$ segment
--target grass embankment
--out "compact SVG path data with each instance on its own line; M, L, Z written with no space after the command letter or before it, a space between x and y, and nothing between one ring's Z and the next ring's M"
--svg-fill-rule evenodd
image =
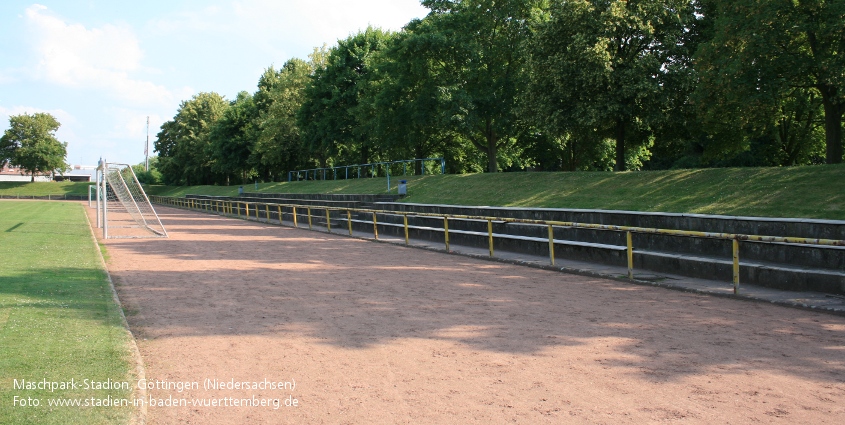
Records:
M59 195L75 195L88 196L88 187L96 182L0 182L0 195L13 196L36 196Z
M49 407L49 399L130 398L131 391L83 389L83 380L125 382L132 386L128 339L98 255L98 248L92 239L83 208L79 203L14 201L0 201L0 424L108 424L128 422L133 410L129 407ZM81 387L76 390L31 390L14 388L14 379L35 382L65 382L73 379ZM40 406L15 406L15 396L28 401L38 399Z
M738 215L752 216L817 218L845 220L845 164L836 165L772 168L737 168L633 172L515 173L415 176L407 177L409 195L404 202L472 205L600 209ZM291 193L385 193L387 188L385 178L360 179L258 184L260 192ZM157 186L149 189L149 193L170 196L194 194L237 196L237 186L201 186L175 187ZM396 194L396 185L401 177L391 177L391 192ZM246 192L256 191L252 183L243 186Z
M407 179L409 195L404 202L476 205L630 210L780 217L824 218L845 220L845 164L800 167L703 169L615 173L603 172L543 173L509 173L461 175L395 176L391 178L391 192L395 193L399 179ZM258 192L291 193L385 193L387 189L385 177L345 180L311 181L258 184ZM70 194L87 196L89 183L32 183L0 182L0 195L40 196ZM236 186L147 187L147 193L167 196L182 196L190 194L237 196ZM254 184L245 184L244 189L249 192L256 191Z

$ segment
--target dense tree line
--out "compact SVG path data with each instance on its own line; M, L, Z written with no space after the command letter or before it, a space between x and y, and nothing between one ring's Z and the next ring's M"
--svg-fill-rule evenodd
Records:
M241 92L231 101L215 93L201 93L182 103L175 117L162 126L155 145L159 155L158 168L168 184L224 184L285 179L289 170L438 156L446 157L449 172L537 170L615 170L729 166L781 166L843 161L842 127L845 110L845 1L810 0L422 0L430 12L425 18L411 21L398 33L368 27L331 47L315 49L308 60L290 59L278 71L271 66L259 77L257 92Z

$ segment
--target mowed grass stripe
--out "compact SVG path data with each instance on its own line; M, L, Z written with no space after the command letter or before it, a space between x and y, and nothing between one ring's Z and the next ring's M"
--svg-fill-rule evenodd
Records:
M106 274L99 260L98 248L91 238L83 206L77 203L53 202L0 201L0 326L0 424L111 424L128 422L134 409L130 407L48 407L48 398L131 398L131 390L89 390L51 391L13 389L14 380L63 382L73 379L79 383L85 380L127 382L131 387L129 340L121 321L118 306L114 303ZM14 406L14 396L41 400L39 408Z

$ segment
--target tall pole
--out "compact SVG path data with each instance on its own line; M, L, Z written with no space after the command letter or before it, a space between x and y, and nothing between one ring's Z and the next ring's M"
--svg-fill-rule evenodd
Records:
M97 197L96 195L97 205L97 213L96 217L97 221L97 227L100 228L102 227L101 209L101 184L103 161L101 157L96 171L97 188L96 186Z
M149 116L147 116L147 122L146 120L147 128L147 133L145 149L145 171L149 172L149 153L148 155L149 149Z
M107 203L108 195L107 177L108 171L108 166L106 161L102 159L102 177L101 182L103 190L102 205L103 239L108 239L108 217L107 219L108 209Z

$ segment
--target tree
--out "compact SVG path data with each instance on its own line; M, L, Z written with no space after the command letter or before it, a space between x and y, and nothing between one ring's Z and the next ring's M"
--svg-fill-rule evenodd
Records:
M236 175L240 177L240 183L245 183L255 169L250 161L257 134L255 123L258 113L255 100L248 92L242 90L231 104L212 125L208 135L209 144L207 148L212 162L212 170L225 176L228 185L230 175Z
M487 157L487 172L498 171L499 150L514 142L519 130L516 108L517 93L523 86L523 72L524 58L521 47L528 32L529 17L544 6L544 0L458 0L425 0L421 3L432 11L423 21L413 21L406 27L429 52L429 57L441 62L437 67L437 84L441 90L440 99L447 102L448 109L444 112L452 130L467 140Z
M303 139L311 154L315 156L320 166L327 167L330 160L345 161L352 163L368 163L374 156L371 141L367 134L363 133L354 112L358 105L367 79L372 71L372 60L376 52L384 48L393 34L371 27L340 42L329 51L325 67L316 69L313 75L311 84L306 87L304 101L298 115L298 125L302 132Z
M175 120L171 120L163 123L154 143L154 151L158 153L158 169L161 173L163 183L168 185L173 184L179 184L182 177L182 172L181 168L175 159L177 152L178 135L177 134L177 126Z
M162 184L162 174L157 170L158 162L158 157L155 156L150 157L148 162L149 166L149 171L146 170L146 165L144 162L131 166L138 180L141 184L154 185L158 185Z
M824 118L825 159L827 163L840 163L843 159L842 122L845 111L845 41L845 2L820 0L772 1L746 0L715 0L717 12L713 40L702 47L697 56L701 81L699 92L709 120L717 124L727 122L741 126L755 137L776 133L795 139L807 134L814 115L812 111L801 112L806 105L812 105L819 97ZM802 118L802 122L793 122L796 117ZM723 150L731 146L718 146Z
M689 50L683 41L696 20L693 5L689 0L651 0L633 1L611 0L574 0L555 3L548 19L538 23L531 45L529 102L539 120L539 125L557 136L595 132L599 139L607 137L615 139L615 170L624 171L637 150L632 148L648 143L654 131L666 118L665 111L673 95L669 89L674 74L687 72Z
M448 108L448 99L443 90L445 72L441 61L434 56L426 36L415 32L416 25L422 25L421 21L414 21L385 48L375 62L374 71L356 111L358 120L379 147L395 159L425 158L432 156L437 151L442 151L443 145L458 135L449 129ZM421 173L422 164L418 162L415 166L417 175Z
M225 180L225 176L215 174L212 168L213 160L210 155L210 144L209 135L212 127L230 105L220 94L212 92L204 92L193 96L190 100L182 102L173 120L165 122L157 136L154 146L159 158L159 168L166 184L210 184Z
M66 162L67 150L67 143L58 141L54 134L61 125L50 113L36 113L32 115L24 114L9 117L10 128L6 130L0 141L0 167L7 163L21 168L29 173L33 182L36 174L48 172L61 174L70 167Z
M305 159L306 154L302 141L301 132L296 120L298 112L305 99L305 89L310 81L310 76L315 68L315 64L298 59L292 59L287 61L277 75L277 79L267 94L269 108L263 111L259 119L259 131L254 153L259 157L261 164L271 170L277 175L282 175L286 172L300 167Z

